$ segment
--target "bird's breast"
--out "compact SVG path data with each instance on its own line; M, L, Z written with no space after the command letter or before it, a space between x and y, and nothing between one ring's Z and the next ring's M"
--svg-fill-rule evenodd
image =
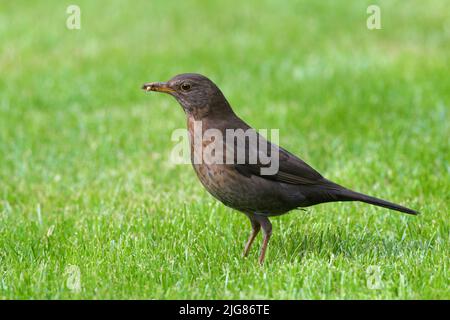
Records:
M194 169L199 179L208 192L226 205L235 209L245 212L258 212L270 214L280 214L292 209L292 206L287 204L283 196L282 191L283 186L277 182L271 181L254 175L248 176L242 175L235 167L234 163L227 163L224 148L225 144L224 137L208 134L207 130L211 129L219 131L215 128L210 128L203 123L188 118L188 126L191 154L191 161Z
M246 185L239 182L239 174L234 168L233 164L227 164L223 155L223 148L224 144L223 137L217 128L210 128L205 122L197 121L190 117L188 120L188 127L191 155L191 161L194 169L199 179L208 192L227 205L236 208L238 203L244 201L245 194L248 194Z

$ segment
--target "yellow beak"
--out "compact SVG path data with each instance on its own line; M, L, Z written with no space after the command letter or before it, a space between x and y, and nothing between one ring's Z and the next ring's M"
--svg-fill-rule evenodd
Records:
M142 87L143 90L148 91L154 91L158 92L171 93L176 91L171 88L170 88L166 82L148 82L150 83L145 83Z

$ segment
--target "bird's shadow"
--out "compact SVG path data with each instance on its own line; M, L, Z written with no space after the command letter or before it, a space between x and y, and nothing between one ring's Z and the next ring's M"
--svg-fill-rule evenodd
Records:
M393 232L383 234L376 231L367 230L350 232L344 227L335 227L323 230L316 230L318 229L304 231L296 230L290 230L280 233L283 235L272 238L271 249L276 259L287 261L307 258L309 256L321 257L325 260L329 260L334 257L341 256L351 259L356 259L359 257L365 257L369 254L375 257L381 257L395 259L412 250L426 250L429 246L428 240L405 238Z

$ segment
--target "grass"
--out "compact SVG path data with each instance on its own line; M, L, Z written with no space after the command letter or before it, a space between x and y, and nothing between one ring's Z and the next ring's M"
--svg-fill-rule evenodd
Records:
M131 298L146 299L318 299L449 299L449 177L450 19L446 1L304 1L280 5L275 1L250 1L234 3L219 1L137 1L132 4L119 1L97 2L80 0L82 29L74 31L66 30L66 7L74 1L2 2L0 17L0 299L126 299ZM185 125L184 115L174 99L160 95L146 95L139 89L142 82L164 80L184 71L208 74L222 89L237 113L256 128L280 128L280 143L331 179L349 187L418 209L423 215L414 217L358 203L324 204L272 219L274 231L264 268L257 264L259 241L246 260L240 254L251 227L245 216L218 203L202 189L190 165L171 165L167 160L173 144L170 132ZM382 30L366 29L366 7L374 2L382 8ZM72 284L80 274L79 286Z

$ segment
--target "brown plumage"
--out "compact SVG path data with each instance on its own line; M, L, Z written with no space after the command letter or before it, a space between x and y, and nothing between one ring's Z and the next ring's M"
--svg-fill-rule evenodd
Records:
M328 180L298 157L258 136L268 148L262 150L268 155L272 147L278 155L279 161L278 172L268 175L261 174L261 169L268 166L260 163L238 162L236 156L240 152L248 157L255 152L261 152L261 143L254 149L233 143L235 161L231 163L195 163L194 159L198 151L194 146L194 124L196 120L202 124L202 134L209 129L215 129L222 133L225 139L227 129L252 129L236 115L220 90L210 79L198 74L182 74L176 76L167 82L145 83L142 88L147 91L165 92L175 97L182 107L187 117L187 123L191 144L191 158L195 172L203 185L212 195L228 206L246 214L251 221L252 229L250 237L245 246L244 255L246 257L258 232L262 229L264 236L259 261L263 263L268 242L272 232L272 226L268 217L284 214L294 209L326 202L343 201L359 201L411 214L418 214L414 210L383 200L352 191ZM203 138L200 134L202 146L205 147L213 141ZM224 141L225 147L228 141Z

